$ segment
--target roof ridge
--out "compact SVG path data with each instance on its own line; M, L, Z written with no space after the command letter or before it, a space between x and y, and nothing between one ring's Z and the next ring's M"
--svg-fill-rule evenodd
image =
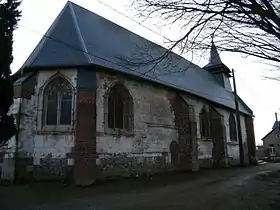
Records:
M89 12L93 13L97 15L99 14L97 14L83 6L80 5L69 0L68 0L66 4L66 5L69 4L72 6L80 7L81 8L88 11ZM103 16L98 15L101 17Z
M73 2L69 1L67 3L68 7L69 6L72 18L73 18L74 26L76 30L79 40L80 43L84 52L84 54L86 57L89 63L92 63L91 56L90 57L89 52L87 48L82 34L81 31L80 27L77 20L77 17L73 8Z
M157 47L161 48L166 51L169 51L169 49L159 44L154 42L154 41L149 40L149 39L142 36L135 32L131 31L127 28L116 23L117 22L111 21L112 20L106 18L101 15L100 15L95 12L90 10L85 7L75 3L71 1L68 1L67 4L71 4L71 8L73 8L73 5L82 9L88 12L108 21L116 26L121 28L137 36L142 39L146 40L147 41L151 44L156 46ZM179 59L182 59L190 63L194 66L200 68L200 70L202 70L208 73L207 71L200 66L190 61L185 57L180 54L175 52L171 50L170 53L171 54L172 54L179 57ZM75 10L74 8L73 11ZM78 23L77 24L78 26Z
M55 19L52 23L51 25L44 34L36 46L30 54L31 56L36 50L40 51L36 54L40 54L39 53L42 49L47 40L45 37L48 37L54 29L58 22L61 17L66 9L68 5L68 1L65 6L63 8L59 13ZM21 71L25 66L29 59L29 57L28 57L17 72L13 73L15 74ZM38 57L36 57L32 59L32 63L34 63ZM40 46L38 50L37 46Z

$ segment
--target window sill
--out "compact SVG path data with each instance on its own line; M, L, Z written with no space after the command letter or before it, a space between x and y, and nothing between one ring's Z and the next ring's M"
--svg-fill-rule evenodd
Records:
M74 133L74 130L72 126L63 126L57 125L59 126L44 126L41 130L37 132L38 134L55 135L70 134Z
M106 135L110 135L118 137L122 136L129 137L134 137L135 135L135 133L131 131L124 130L120 130L106 129L104 133Z

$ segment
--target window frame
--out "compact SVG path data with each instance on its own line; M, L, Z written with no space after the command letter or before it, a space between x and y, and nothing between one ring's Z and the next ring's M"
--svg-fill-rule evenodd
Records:
M126 136L133 136L134 134L134 107L133 98L130 93L129 91L125 86L125 85L120 82L114 82L108 89L105 95L104 100L104 130L105 134L117 135L117 136L121 135ZM122 97L124 97L123 94L126 94L125 98L127 98L126 102L128 103L126 106L124 101L123 105L123 115L122 113L123 121L123 128L110 128L109 125L108 117L109 113L109 106L108 102L110 94L113 89L114 88L120 88L120 89L116 91L120 91L122 93L117 93ZM127 128L125 128L125 117L126 115L129 123Z
M275 154L276 152L276 150L275 145L271 144L268 146L268 150L270 154Z
M72 82L67 78L63 75L59 73L58 73L47 79L43 86L39 88L37 104L38 104L37 109L37 133L42 134L40 133L53 134L64 133L68 134L74 132L75 112L75 110L76 92ZM45 99L45 94L46 89L50 83L57 79L61 79L65 81L69 86L71 90L72 99L71 100L71 115L70 124L68 125L56 124L58 125L46 125L46 120L47 114L45 113L46 109L46 105L47 101ZM59 115L56 117L58 118L61 116ZM58 100L61 100L61 96L60 99ZM57 112L59 112L62 110L58 109L61 110ZM60 104L62 103L57 103Z

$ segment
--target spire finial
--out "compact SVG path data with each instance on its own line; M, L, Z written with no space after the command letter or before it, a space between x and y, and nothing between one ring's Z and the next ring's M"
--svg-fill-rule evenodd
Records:
M211 35L211 41L213 44L214 40L214 35L215 37L214 31Z

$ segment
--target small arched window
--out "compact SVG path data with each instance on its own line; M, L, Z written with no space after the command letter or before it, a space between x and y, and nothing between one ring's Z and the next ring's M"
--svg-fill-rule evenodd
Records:
M43 107L44 105L43 111L44 115L43 120L43 124L46 125L71 125L72 115L72 107L73 95L71 86L68 81L60 77L57 77L49 82L46 87L44 91L44 102Z
M129 92L125 87L125 86L119 83L115 85L109 90L107 102L107 112L105 116L105 120L107 120L107 128L114 130L119 130L132 131L134 122L133 117L133 100Z
M206 137L209 138L210 136L210 121L209 114L204 106L200 113L200 132L202 137Z
M236 122L235 118L233 114L234 113L230 113L229 120L230 136L231 141L237 141L237 135Z

